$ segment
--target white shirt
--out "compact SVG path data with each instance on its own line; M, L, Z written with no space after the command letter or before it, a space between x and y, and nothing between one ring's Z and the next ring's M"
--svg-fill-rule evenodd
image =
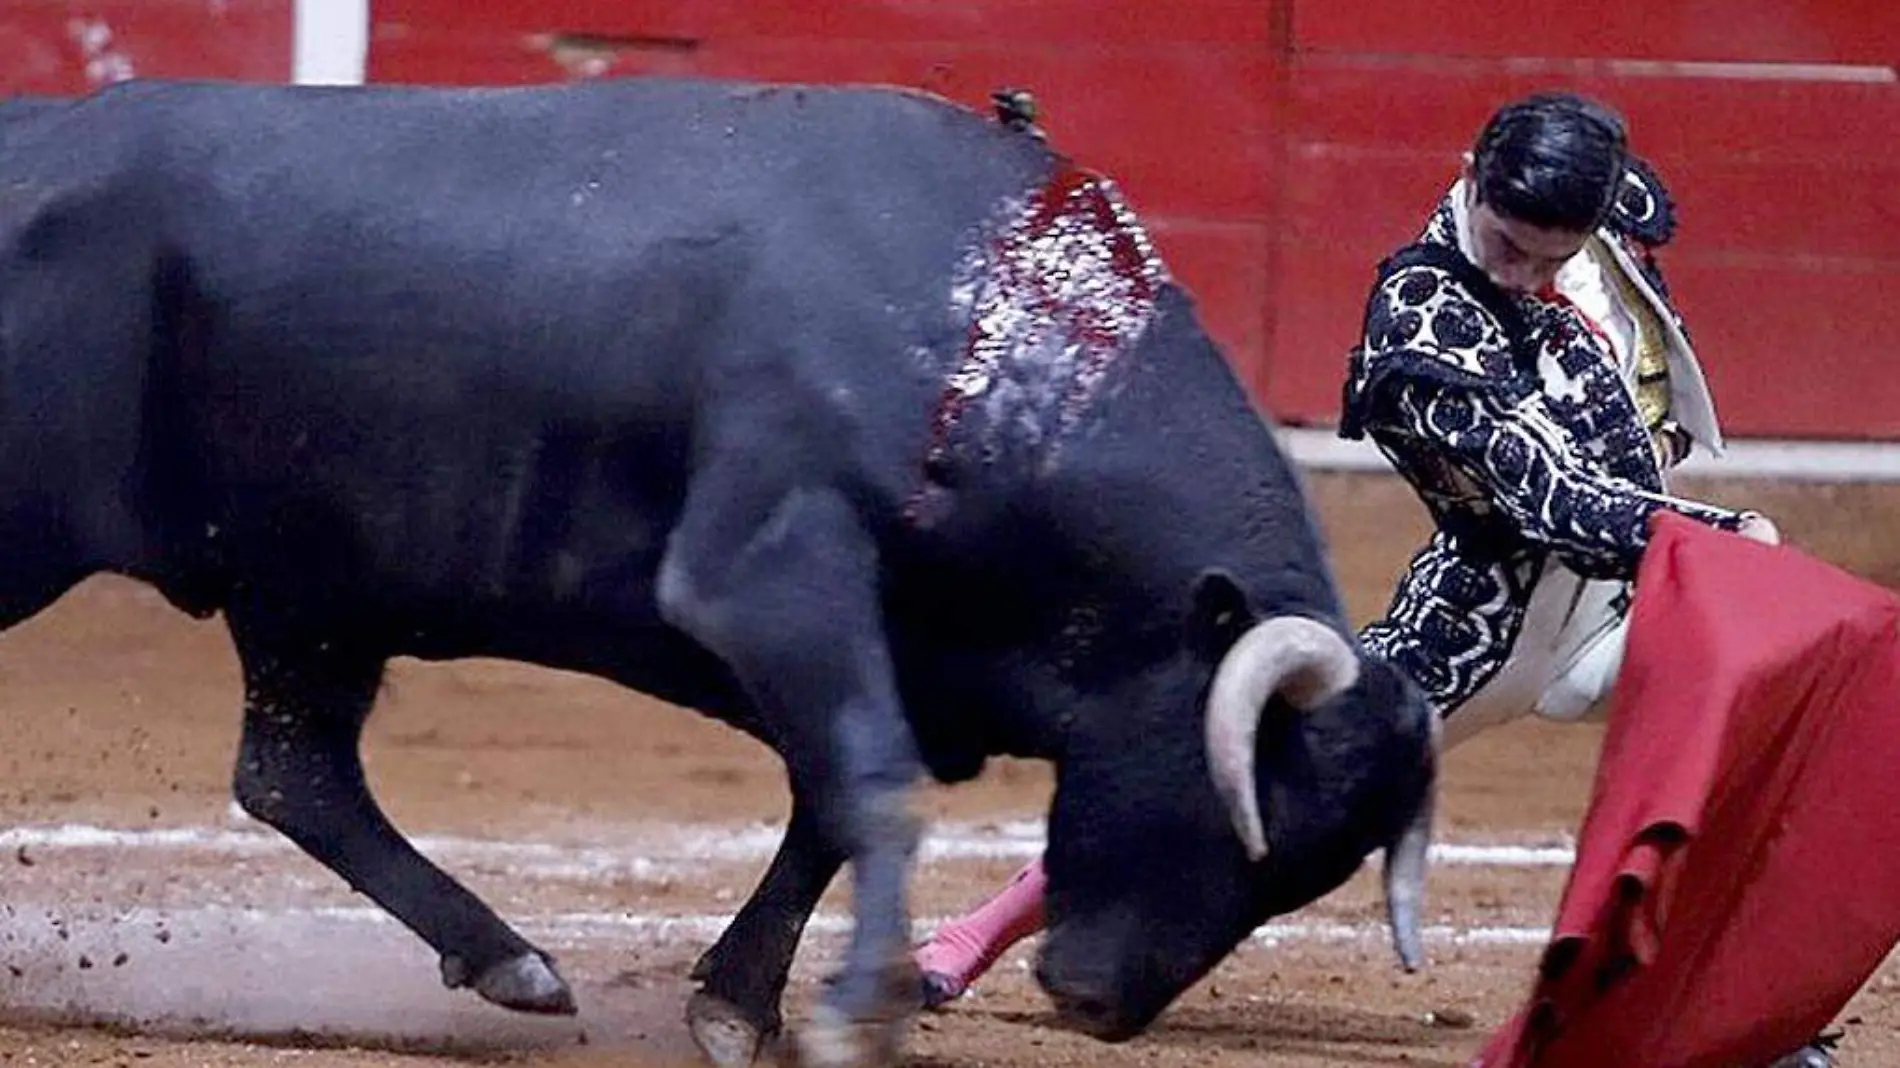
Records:
M1603 267L1586 246L1561 267L1553 283L1557 292L1572 302L1584 316L1609 338L1617 365L1625 379L1633 384L1637 375L1636 360L1637 325L1620 292L1610 284Z

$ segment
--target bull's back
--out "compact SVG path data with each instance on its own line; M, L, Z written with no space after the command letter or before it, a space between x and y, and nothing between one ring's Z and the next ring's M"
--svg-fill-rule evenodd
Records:
M289 314L367 320L416 340L440 333L444 358L484 359L593 347L626 349L621 372L655 373L646 338L663 335L675 350L682 330L724 328L728 343L787 333L800 323L769 317L788 308L731 306L738 292L798 302L793 314L835 322L948 307L956 264L1004 199L1025 194L1047 162L1032 143L938 100L894 91L639 80L510 90L304 89L220 86L155 86L124 93L128 112L118 122L164 132L140 161L165 174L166 225L206 293L234 306L236 328ZM888 383L888 368L866 355L865 380ZM464 345L478 324L491 345ZM836 377L855 373L849 364L825 368Z
M125 95L167 132L155 154L166 176L167 241L179 248L197 295L224 312L221 340L264 362L347 362L355 380L418 398L433 375L496 398L539 399L560 412L611 421L623 403L639 421L695 416L705 398L695 387L710 370L797 359L787 372L834 388L935 389L928 349L959 339L951 288L957 264L999 202L1031 185L1042 154L1027 143L962 110L914 94L833 88L775 88L726 83L634 81L513 90L314 90L159 85Z
M799 440L758 440L755 447L786 451L824 442L826 461L895 497L913 474L941 375L962 335L950 289L957 262L997 203L1031 184L1044 157L1033 145L960 110L907 94L669 82L627 82L515 90L306 89L132 84L75 106L49 141L88 137L89 180L124 187L150 221L155 278L172 321L148 368L166 407L167 509L181 528L215 527L210 567L327 590L347 590L428 616L474 604L501 616L542 611L611 620L650 611L648 580L687 490L689 459L738 393L763 389L805 411Z

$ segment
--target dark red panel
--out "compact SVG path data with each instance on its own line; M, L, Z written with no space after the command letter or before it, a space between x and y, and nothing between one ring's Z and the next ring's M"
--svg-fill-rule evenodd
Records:
M1365 297L1379 253L1370 258L1321 246L1286 250L1280 262L1285 265L1272 285L1274 319L1270 359L1261 374L1263 404L1287 424L1336 424L1348 350L1359 340Z
M1152 214L1232 223L1264 221L1269 206L1273 144L1266 134L1271 65L1265 56L1239 49L1053 50L986 44L889 44L753 40L710 48L701 60L704 73L783 80L877 82L921 87L986 110L989 91L1004 84L1031 88L1042 105L1046 127L1061 150L1117 178L1139 210ZM1142 72L1139 78L1124 77L1131 68Z
M263 81L286 81L291 73L293 0L232 0L216 6L190 0L101 0L83 6L40 1L10 3L0 24L0 93L76 93L133 76L172 77L213 77Z
M582 77L693 74L696 54L708 41L730 35L735 12L745 6L738 0L555 0L530 4L464 4L457 0L377 0L372 5L371 45L366 76L370 81L439 84L523 84Z
M1148 219L1158 251L1175 279L1193 295L1201 321L1236 366L1257 367L1267 346L1270 232L1263 226L1239 226L1210 228L1190 225L1172 226L1166 222Z
M1700 263L1686 257L1671 268L1672 285L1709 372L1724 426L1731 435L1900 439L1900 376L1892 372L1900 331L1900 269L1803 269L1798 265L1743 267Z
M1900 84L1595 75L1567 77L1513 73L1493 64L1461 64L1432 69L1307 58L1296 62L1292 71L1289 121L1296 140L1409 152L1464 152L1492 111L1507 100L1535 90L1565 88L1597 96L1627 115L1637 151L1660 160L1710 155L1730 162L1793 161L1842 164L1900 157L1893 131L1900 128Z
M893 3L888 0L834 0L824 4L754 4L737 22L742 36L900 41L958 41L1041 46L1087 44L1152 45L1164 42L1218 46L1265 45L1271 4L1241 0L1176 0L1170 3L1103 3L1098 0L975 0Z
M373 26L378 37L389 31L428 36L446 34L468 41L487 39L518 39L547 34L579 34L638 39L702 40L731 36L738 14L746 6L742 0L536 0L532 3L467 3L462 0L374 0L371 6Z
M965 0L956 3L837 0L764 4L733 0L552 0L530 4L468 4L455 0L380 0L373 6L376 22L420 30L515 36L558 32L728 40L753 39L923 43L945 42L1047 47L1105 44L1144 47L1161 43L1263 47L1267 41L1272 4L1249 0L1181 0L1168 4L1102 3L1096 0Z
M992 47L1033 53L1103 46L1137 50L1114 78L1153 88L1155 72L1144 54L1170 45L1265 54L1271 4L1233 0L1195 0L1172 5L1104 4L1091 0L983 0L979 2L894 4L878 0L848 0L762 5L733 0L557 0L537 4L465 5L456 0L379 0L373 7L376 48L371 57L371 80L468 82L498 79L473 74L475 70L502 69L506 81L517 81L532 62L508 60L517 51L534 52L549 37L594 38L597 45L620 45L632 50L752 43ZM449 57L465 49L477 58L468 68L459 68ZM1176 56L1176 64L1195 57Z
M1302 245L1377 257L1418 236L1431 212L1457 176L1461 163L1455 155L1425 156L1368 155L1362 152L1335 153L1326 145L1326 151L1300 151L1288 162L1279 231L1295 250Z
M731 40L748 38L904 42L987 42L1039 46L1089 44L1148 45L1163 41L1228 46L1265 43L1271 5L1229 0L1189 0L1171 5L1104 4L1091 0L973 0L969 2L893 4L880 0L839 0L829 3L750 4L737 0L566 0L510 5L467 5L454 0L385 0L374 5L378 24L486 35L521 35L559 32Z
M375 30L368 67L369 81L451 85L498 85L543 83L583 77L658 75L689 75L696 72L698 49L669 42L634 43L542 34L496 35L424 30L384 23Z
M1680 209L1681 230L1672 250L1747 259L1752 257L1875 261L1900 269L1900 159L1869 159L1865 166L1816 168L1800 164L1735 165L1717 160L1698 161L1673 168L1670 177Z
M1301 50L1370 54L1503 57L1624 57L1659 60L1890 64L1900 55L1900 20L1883 0L1692 0L1578 3L1573 0L1515 0L1511 3L1471 3L1465 0L1294 0L1294 46Z
M14 12L0 26L0 93L78 93L89 87L81 52L66 31L64 13Z

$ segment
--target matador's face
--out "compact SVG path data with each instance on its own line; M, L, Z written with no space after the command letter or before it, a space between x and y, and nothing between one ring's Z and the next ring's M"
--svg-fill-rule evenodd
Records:
M1545 228L1502 214L1476 198L1474 187L1467 184L1467 215L1476 263L1495 283L1508 290L1530 293L1543 289L1553 282L1564 263L1580 251L1591 235L1560 228Z

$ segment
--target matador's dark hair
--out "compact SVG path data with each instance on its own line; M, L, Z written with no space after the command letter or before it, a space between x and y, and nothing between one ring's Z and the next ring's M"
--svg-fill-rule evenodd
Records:
M1477 200L1503 215L1543 228L1588 232L1600 225L1611 210L1627 161L1627 128L1622 118L1603 104L1569 93L1539 93L1505 105L1494 114L1479 135L1472 154Z

